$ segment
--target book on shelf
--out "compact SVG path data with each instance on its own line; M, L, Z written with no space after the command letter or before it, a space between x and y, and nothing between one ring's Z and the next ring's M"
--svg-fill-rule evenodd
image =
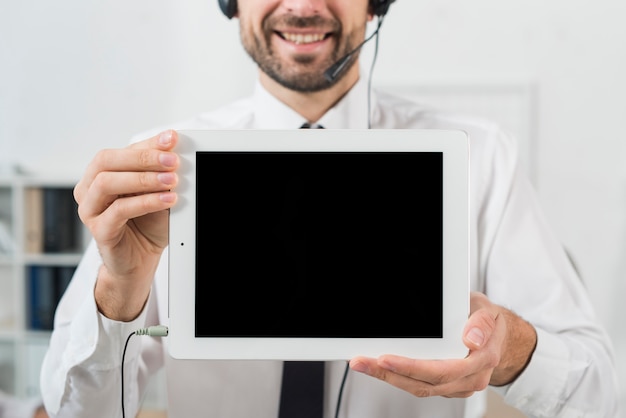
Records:
M80 249L78 227L79 221L77 213L77 205L74 199L72 189L66 188L61 188L45 187L43 190L43 229L44 227L43 251L51 253L68 252L74 252Z
M43 222L43 189L38 187L29 187L24 190L24 212L25 216L24 233L24 247L25 252L34 254L43 252L43 239L44 235Z
M65 253L81 251L82 239L81 234L82 230L80 220L77 213L78 208L73 196L73 189L65 187L27 187L24 193L24 214L25 218L23 242L25 252L32 254L47 253Z
M28 293L27 314L28 328L32 330L52 330L53 326L53 321L56 308L68 285L74 273L76 267L69 266L31 265L27 267Z

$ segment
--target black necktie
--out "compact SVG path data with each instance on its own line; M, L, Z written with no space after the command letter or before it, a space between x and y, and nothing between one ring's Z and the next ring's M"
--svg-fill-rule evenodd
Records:
M324 382L324 361L285 361L283 364L283 370L280 403L279 408L279 418L323 418ZM310 129L311 125L305 122L299 129Z
M323 418L324 387L324 369L325 365L323 361L285 361L283 365L283 374L279 412L279 418Z
M306 122L301 125L300 129L312 129L310 128L317 129L324 129L324 127L320 125L312 126L310 123Z

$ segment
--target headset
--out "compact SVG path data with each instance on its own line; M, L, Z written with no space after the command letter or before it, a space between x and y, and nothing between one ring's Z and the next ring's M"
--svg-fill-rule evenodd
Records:
M372 9L372 13L378 18L378 24L376 30L356 47L331 65L323 74L326 80L331 83L338 79L341 74L348 68L351 61L357 52L361 49L363 45L376 36L376 51L378 49L378 33L387 12L390 6L395 0L369 0L369 5ZM228 19L232 19L237 12L237 0L218 0L219 6L221 10ZM369 117L370 113L369 109L370 105L370 99L368 93L368 128L371 128ZM374 63L376 60L376 52L374 53Z
M384 16L387 12L390 5L396 0L370 0L369 2L373 12L376 16L380 17ZM237 0L218 0L219 6L223 13L230 19L236 14L237 10Z

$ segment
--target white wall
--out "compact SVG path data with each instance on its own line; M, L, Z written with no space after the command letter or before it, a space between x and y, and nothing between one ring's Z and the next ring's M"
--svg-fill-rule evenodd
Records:
M626 267L626 133L623 126L626 119L626 3L622 0L552 0L513 0L505 2L494 0L398 0L391 8L381 32L378 60L373 76L375 86L500 83L534 86L531 137L533 178L550 220L578 263L601 318L614 338L620 373L626 387L626 337L620 320L625 317ZM79 174L98 148L124 146L130 134L188 116L250 92L255 70L239 46L237 22L223 18L214 0L176 2L148 0L98 2L25 0L0 4L0 164L16 163L31 171L68 170ZM363 52L364 64L372 54L372 43Z

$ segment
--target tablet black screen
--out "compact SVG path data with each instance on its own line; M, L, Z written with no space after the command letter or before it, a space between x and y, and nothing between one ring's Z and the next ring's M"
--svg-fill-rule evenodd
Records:
M442 337L443 217L443 154L439 152L196 152L196 337L348 337L425 338Z

